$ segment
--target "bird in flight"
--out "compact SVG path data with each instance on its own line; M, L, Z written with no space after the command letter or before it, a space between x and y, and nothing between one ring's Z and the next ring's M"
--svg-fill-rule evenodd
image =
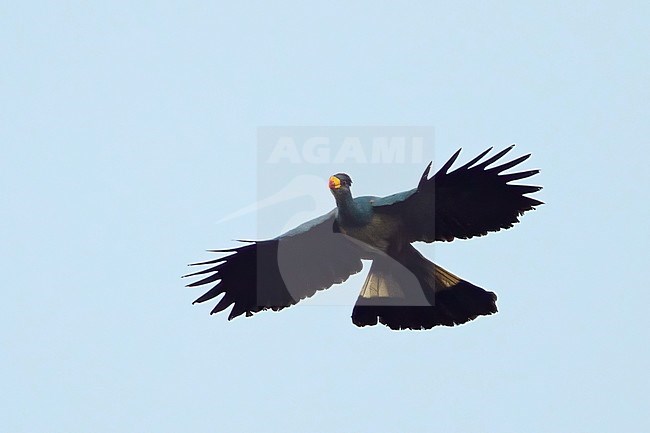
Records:
M496 295L457 276L428 260L413 247L412 243L466 239L512 227L523 213L544 203L526 195L539 191L541 187L510 183L537 174L539 170L503 173L530 158L530 153L496 166L491 166L512 149L514 145L484 159L491 147L462 166L449 171L461 152L457 152L430 178L431 162L426 168L416 188L384 197L363 196L354 198L351 192L352 179L347 174L339 173L329 177L329 188L336 202L336 208L273 239L256 241L241 241L246 244L236 248L211 251L222 253L219 258L190 265L207 267L187 275L202 278L187 287L209 285L209 290L193 302L202 303L224 294L210 314L220 312L232 305L228 320L241 315L249 316L263 310L282 310L361 271L363 260L372 260L372 265L352 312L352 322L358 326L383 324L393 329L429 329L436 326L454 326L497 311Z

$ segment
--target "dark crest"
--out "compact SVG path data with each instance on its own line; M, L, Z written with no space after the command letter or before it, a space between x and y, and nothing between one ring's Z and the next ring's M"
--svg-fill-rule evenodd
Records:
M338 173L333 176L335 176L340 180L342 185L345 185L349 187L352 185L352 180L349 175L348 175L344 173Z

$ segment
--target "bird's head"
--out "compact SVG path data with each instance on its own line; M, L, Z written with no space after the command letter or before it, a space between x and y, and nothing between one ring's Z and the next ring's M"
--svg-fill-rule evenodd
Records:
M349 192L352 182L351 178L347 174L343 173L339 173L332 175L329 179L329 187L331 192L336 195L345 191Z

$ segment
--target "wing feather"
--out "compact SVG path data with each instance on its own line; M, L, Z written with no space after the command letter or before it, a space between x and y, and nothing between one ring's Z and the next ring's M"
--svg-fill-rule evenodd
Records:
M530 153L493 167L489 167L513 149L512 145L483 160L493 148L488 149L455 170L449 171L460 154L460 149L439 169L433 177L428 177L430 164L426 169L416 189L375 200L374 206L377 211L391 213L401 217L408 231L407 238L411 241L449 241L455 238L469 238L508 228L519 221L518 216L544 203L526 195L541 190L540 186L520 185L513 185L509 182L527 178L539 173L539 169L510 173L503 173L529 159Z
M249 315L267 309L277 310L290 306L334 284L343 282L351 275L362 270L361 253L357 246L344 234L339 233L335 221L335 211L332 212L308 222L274 239L259 241L246 241L247 245L235 248L215 251L231 253L223 257L194 264L200 266L209 265L208 268L186 275L186 277L209 275L187 285L193 287L215 284L193 303L205 302L224 294L210 314L221 312L232 305L228 320L243 314Z

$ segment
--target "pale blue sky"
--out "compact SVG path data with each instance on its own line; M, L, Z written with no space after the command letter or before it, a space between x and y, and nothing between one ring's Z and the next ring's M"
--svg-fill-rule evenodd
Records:
M649 7L646 2L440 2L421 4L398 2L166 2L33 2L5 4L0 20L0 253L4 273L0 321L0 423L6 432L395 432L400 431L491 432L648 432L649 273L647 261L650 109ZM423 125L435 128L435 156L444 159L463 146L463 161L487 147L518 143L515 154L534 153L526 167L544 170L535 180L545 188L538 196L548 204L525 216L517 228L470 241L417 247L453 272L498 293L500 313L460 327L397 333L382 327L358 329L351 324L350 311L366 272L323 295L322 305L300 306L227 322L224 315L208 316L209 306L190 305L201 291L183 288L187 263L209 257L204 249L233 246L232 239L255 237L258 229L255 215L216 224L219 219L257 200L257 128L264 125ZM369 165L353 171L355 194L385 194L414 187L423 166L398 177ZM325 184L321 189L325 212L333 205ZM348 305L324 307L329 295Z

